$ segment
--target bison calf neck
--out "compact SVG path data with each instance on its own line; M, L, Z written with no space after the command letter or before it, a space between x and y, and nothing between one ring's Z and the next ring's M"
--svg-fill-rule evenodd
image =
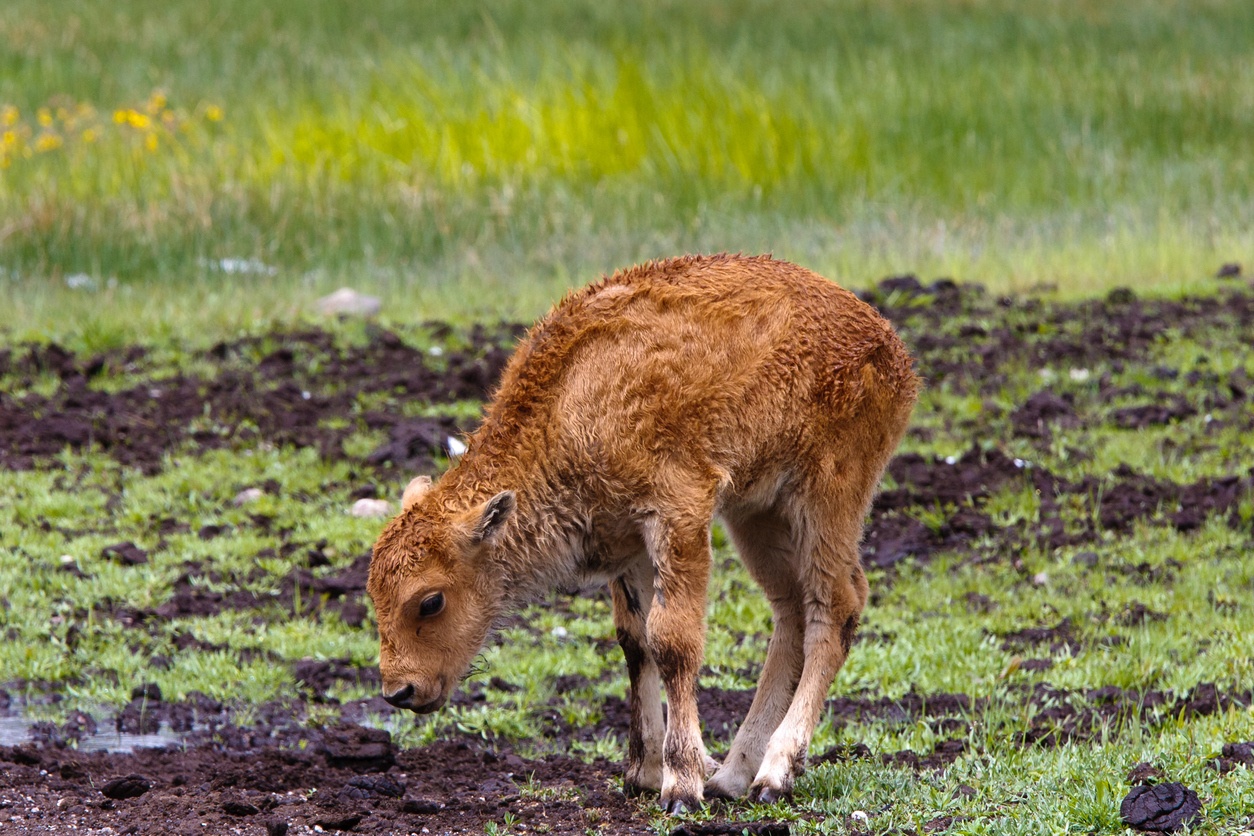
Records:
M857 552L863 519L882 471L906 427L919 388L910 356L887 322L852 294L798 266L764 257L717 256L673 259L627 270L571 294L532 329L511 360L482 423L459 462L435 484L420 476L406 489L402 512L382 531L374 550L368 588L377 610L384 698L394 705L426 713L442 706L481 648L495 620L544 589L590 581L609 583L617 632L631 678L627 789L660 791L662 808L672 812L697 806L706 794L771 800L789 795L832 681L846 659L869 590ZM695 686L703 655L711 520L721 517L746 567L771 601L774 628L757 694L722 766L707 756L700 735ZM664 721L660 688L665 687L670 712Z

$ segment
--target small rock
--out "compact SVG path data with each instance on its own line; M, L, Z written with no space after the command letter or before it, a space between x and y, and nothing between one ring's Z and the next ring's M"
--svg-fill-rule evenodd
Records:
M350 288L342 288L316 301L316 306L321 314L327 316L358 316L371 317L377 315L381 309L381 300L377 297L362 294Z
M405 786L384 775L365 775L350 779L344 787L340 790L339 795L342 800L362 801L374 796L398 798L404 794Z
M355 517L369 518L386 516L392 512L392 504L385 500L364 498L358 500L351 506L350 514Z
M1239 263L1231 262L1222 265L1214 276L1217 278L1223 279L1230 278L1239 278L1242 274L1242 267Z
M140 797L151 789L152 783L144 777L139 775L130 775L125 777L121 777L110 780L101 787L101 793L110 799L119 800Z
M325 830L346 831L350 831L356 828L359 823L365 818L366 813L353 813L348 815L315 820L315 825L321 827Z
M256 259L231 257L214 260L207 260L203 262L208 268L228 274L249 274L272 275L277 274L277 269Z
M264 496L264 492L259 488L253 487L241 491L233 498L232 503L238 507L254 502Z
M411 798L404 801L401 806L401 810L406 813L413 814L432 814L438 812L444 808L444 804L440 802L423 798Z
M102 558L113 560L127 566L141 565L148 563L148 553L129 541L112 545L104 548L101 553Z
M1174 782L1151 785L1142 785L1134 787L1121 803L1120 812L1123 822L1134 829L1150 832L1173 832L1197 820L1201 812L1201 803L1196 793L1182 784Z
M560 640L565 639L569 636L568 630L564 627L559 625L554 627L551 631L551 636Z
M234 799L226 801L223 805L223 811L230 815L243 817L254 815L259 812L259 808L242 800Z
M1035 586L1042 587L1047 585L1049 581L1049 575L1045 572L1041 572L1034 575L1032 579L1032 584Z
M265 827L266 827L267 836L286 836L289 827L289 823L279 820L266 821Z

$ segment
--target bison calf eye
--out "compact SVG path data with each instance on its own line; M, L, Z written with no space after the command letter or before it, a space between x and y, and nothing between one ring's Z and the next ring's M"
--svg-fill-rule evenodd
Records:
M442 593L436 593L427 597L421 602L419 610L419 615L424 618L433 616L442 611L445 605L445 600Z

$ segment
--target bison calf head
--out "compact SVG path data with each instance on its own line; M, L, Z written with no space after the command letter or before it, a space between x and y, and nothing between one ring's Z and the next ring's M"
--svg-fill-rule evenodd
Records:
M462 511L426 477L417 477L405 491L402 512L383 530L374 547L367 587L376 609L380 639L380 665L384 699L395 706L427 714L441 707L470 668L503 604L505 579L491 561L491 552L515 506L515 493L506 491Z

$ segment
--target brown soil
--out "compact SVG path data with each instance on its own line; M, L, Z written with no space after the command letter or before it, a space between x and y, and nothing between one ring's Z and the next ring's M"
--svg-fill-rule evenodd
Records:
M652 799L630 800L619 791L621 764L568 758L571 743L626 733L625 701L606 699L595 722L572 728L555 707L543 715L548 756L523 759L509 742L453 737L420 749L398 750L385 733L358 724L388 710L379 697L341 704L330 694L338 683L377 686L377 672L332 659L294 665L299 690L290 701L253 708L253 720L241 726L231 707L199 695L167 702L153 685L135 682L132 701L108 723L75 711L64 724L37 724L30 744L0 749L0 829L5 832L280 833L310 828L368 833L475 832L510 815L529 831L651 833ZM82 358L56 345L0 349L0 469L40 468L65 449L93 450L150 473L165 467L169 454L266 443L314 448L329 459L350 459L342 442L357 429L383 430L387 440L355 463L367 481L353 496L372 496L404 474L430 469L449 436L470 428L448 418L403 418L383 410L358 410L361 399L390 395L437 404L485 398L521 329L515 325L458 333L432 324L428 334L453 346L437 357L380 330L363 345L346 347L322 331L302 331L220 344L196 355L198 375L162 374L142 347ZM1051 445L1057 432L1099 421L1129 429L1192 420L1204 409L1217 425L1251 423L1253 386L1242 372L1220 379L1201 370L1157 369L1150 382L1122 390L1104 378L1091 397L1045 387L1004 413L990 402L1005 388L1007 364L1065 370L1144 362L1169 328L1192 335L1216 328L1252 329L1254 293L1234 288L1213 299L1147 301L1125 292L1075 306L986 299L974 290L898 276L866 296L904 327L928 384L989 399L983 419L1036 445ZM1146 522L1190 532L1212 518L1248 532L1238 507L1254 487L1252 472L1175 485L1122 466L1104 477L1072 481L993 449L973 448L952 462L908 453L890 464L891 487L875 499L863 559L881 571L955 550L975 560L1011 560L1025 543L1074 548ZM322 543L304 542L278 531L282 556L301 555L301 565L274 581L274 595L257 595L211 567L188 561L166 600L141 611L110 603L74 617L111 618L141 636L171 618L198 618L229 609L328 616L363 626L367 553L340 560ZM1252 695L1202 684L1186 694L1099 689L1068 693L1041 684L1015 692L1031 721L1017 735L1022 745L1054 746L1117 730L1125 720L1204 715L1251 704ZM910 694L898 699L859 694L829 700L827 713L836 724L927 722L945 737L929 752L873 752L863 745L817 754L818 763L873 757L892 769L938 770L969 753L969 724L985 707L965 694ZM1023 655L1022 669L1042 670L1052 663L1042 656L1095 639L1068 621L1029 627L996 637L1005 651ZM81 753L73 745L111 723L120 733L143 734L166 728L181 734L180 747L123 754ZM706 689L699 705L708 738L726 740L744 716L753 692ZM1041 511L1037 524L1001 527L984 510L990 496L1015 486L1037 492ZM1147 583L1171 583L1180 565L1102 564L1095 552L1080 551L1074 561L1086 571L1126 574ZM785 833L786 824L740 821L733 805L719 808L713 822L685 825L687 833ZM1161 790L1132 798L1128 821L1157 822L1154 804L1189 815L1188 794ZM1094 616L1096 624L1137 625L1163 616L1136 603ZM455 697L462 704L517 690L517 683L470 681ZM1212 764L1221 772L1252 764L1249 742L1235 741ZM102 555L125 566L142 566L150 555L131 542L105 547ZM218 649L186 630L174 636L174 648ZM1064 522L1061 509L1077 496L1095 513ZM308 721L312 705L339 715L335 725L320 728ZM1164 388L1183 382L1204 384L1205 395L1193 399ZM191 530L184 520L153 520L159 534ZM207 541L226 533L223 525L203 525L196 533ZM272 520L257 514L247 524L269 531ZM986 610L993 602L974 594L967 605ZM940 831L955 821L944 816L927 827ZM558 690L576 690L590 683L570 680ZM148 660L158 669L170 661L159 653ZM0 715L10 701L0 689Z

